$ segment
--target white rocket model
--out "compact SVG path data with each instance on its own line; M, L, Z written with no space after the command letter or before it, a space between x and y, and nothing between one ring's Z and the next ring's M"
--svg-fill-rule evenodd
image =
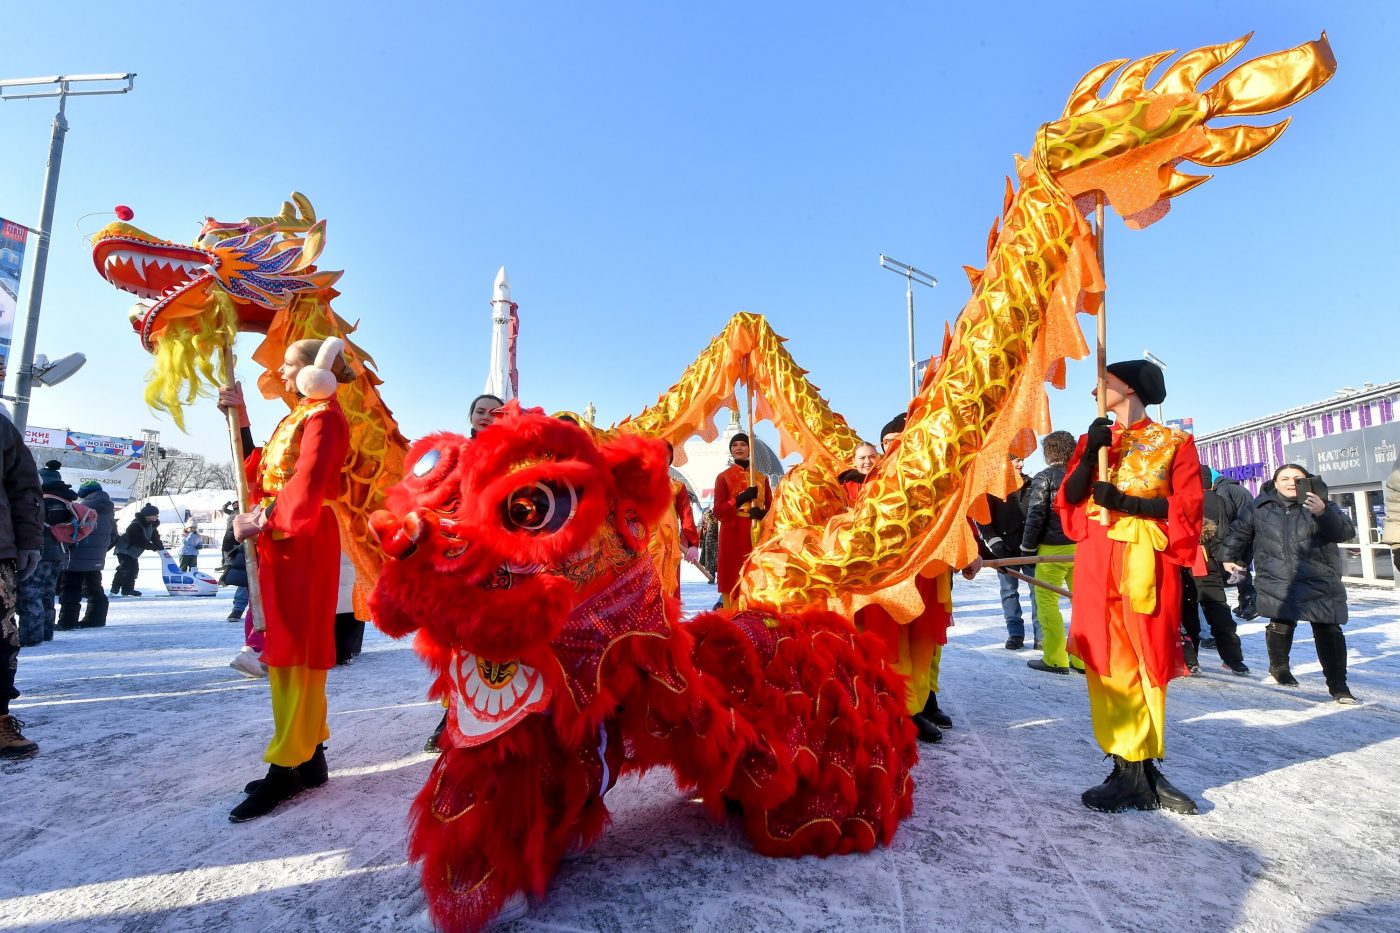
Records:
M511 309L510 286L505 267L501 266L495 279L491 304L492 317L491 356L484 392L495 396L507 402L514 397L510 375L512 366L511 349Z

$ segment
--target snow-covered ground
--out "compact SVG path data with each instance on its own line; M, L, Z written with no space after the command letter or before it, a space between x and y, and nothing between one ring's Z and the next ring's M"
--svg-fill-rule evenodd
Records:
M1203 804L1196 818L1159 812L1104 815L1084 810L1077 795L1108 773L1090 733L1083 680L1029 671L1030 651L1007 652L994 577L956 586L957 624L943 664L941 703L957 722L942 744L922 749L915 809L891 848L864 856L780 861L754 855L736 823L715 825L660 772L610 793L615 825L591 852L564 867L545 900L512 930L1123 930L1400 931L1400 602L1394 593L1354 590L1348 636L1356 708L1330 704L1304 627L1293 654L1302 689L1286 690L1265 682L1262 624L1242 625L1249 679L1213 672L1172 685L1167 774ZM271 727L266 681L247 681L226 666L242 641L241 626L225 622L230 597L167 598L149 556L138 583L145 597L114 600L108 628L59 633L54 643L21 652L17 714L43 750L35 760L0 765L0 929L98 931L261 930L401 930L422 903L404 853L404 815L432 762L420 749L440 710L423 699L427 677L409 647L370 631L360 660L330 674L332 781L263 819L235 826L225 819L247 780L262 775L261 755ZM687 584L688 610L712 603L713 589Z

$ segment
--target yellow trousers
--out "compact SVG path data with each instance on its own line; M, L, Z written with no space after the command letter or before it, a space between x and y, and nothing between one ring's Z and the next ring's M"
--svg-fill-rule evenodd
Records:
M327 740L330 734L327 722L327 704L325 687L327 672L323 670L311 670L304 666L289 667L269 667L269 675L275 730L264 757L265 762L284 767L294 767L312 759L317 745Z
M1164 757L1164 736L1166 688L1153 686L1142 662L1143 648L1134 629L1124 624L1121 600L1111 599L1108 603L1111 670L1122 672L1104 677L1091 670L1085 670L1095 737L1106 754L1118 755L1129 762Z

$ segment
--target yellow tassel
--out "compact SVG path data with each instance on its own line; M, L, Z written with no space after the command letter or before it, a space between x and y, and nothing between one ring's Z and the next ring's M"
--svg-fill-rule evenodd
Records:
M221 290L213 289L204 313L191 318L173 321L165 327L155 342L155 363L144 393L146 403L154 410L168 412L181 431L185 430L184 407L202 395L210 395L217 391L220 380L215 364L215 355L223 346L231 346L237 333L238 316L232 299Z

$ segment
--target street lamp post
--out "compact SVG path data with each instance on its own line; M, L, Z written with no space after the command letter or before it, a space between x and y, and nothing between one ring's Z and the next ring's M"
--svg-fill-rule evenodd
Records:
M58 109L54 120L36 240L33 272L28 285L28 296L20 316L24 327L16 326L14 332L18 338L19 365L7 366L3 395L14 402L13 422L22 433L26 426L33 376L33 362L52 226L54 208L64 142L68 126L65 114L66 99L71 96L89 96L126 93L133 89L135 73L56 76L0 80L0 100L19 100L58 97ZM125 86L74 90L72 84L85 85L90 82L104 83L123 82Z
M917 394L916 361L915 349L913 284L917 283L932 288L938 284L935 277L916 268L892 259L881 253L879 259L881 267L904 276L907 284L906 295L907 308L909 355L909 382L911 399Z

